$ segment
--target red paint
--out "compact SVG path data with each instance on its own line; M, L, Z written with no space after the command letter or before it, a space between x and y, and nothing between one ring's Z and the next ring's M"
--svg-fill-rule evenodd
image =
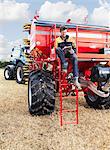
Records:
M42 69L42 66L43 62L51 63L53 66L53 73L56 83L58 83L59 90L60 108L60 122L61 126L64 124L78 124L78 94L79 92L76 88L74 91L77 95L73 97L71 96L67 96L70 91L72 91L72 85L68 84L66 77L71 71L72 73L72 65L69 59L68 61L69 65L67 74L62 73L60 59L56 57L56 53L55 49L56 47L55 42L59 32L59 27L56 27L56 23L55 25L54 23L52 27L41 25L37 26L32 25L31 30L31 38L33 35L33 38L31 42L31 44L34 42L40 42L40 44L34 47L42 51L43 55L38 57L34 57L34 61L32 65L30 66L31 70L35 70L37 69L36 65L39 66L39 69ZM81 30L79 26L75 26L77 27L73 29L72 28L68 29L68 32L76 35L76 40L77 56L79 60L79 71L82 72L86 79L88 80L90 79L91 69L92 67L102 60L110 58L110 55L99 54L99 49L104 47L104 43L106 42L110 42L110 34L106 29L105 32L102 32L103 28L99 28L96 30L92 30L93 26L82 26L83 30ZM75 97L75 110L63 110L63 101L66 99L63 96L64 93L66 93L67 99L72 99L73 101ZM75 113L76 115L72 122L65 122L63 119L63 113ZM103 37L98 39L94 37L91 38L90 35L99 35ZM79 37L79 34L84 34L89 37ZM35 48L31 51L36 52ZM83 91L87 91L87 87L86 89L83 89ZM92 61L92 59L94 59L97 61ZM92 44L93 48L90 48ZM32 57L33 53L31 53Z

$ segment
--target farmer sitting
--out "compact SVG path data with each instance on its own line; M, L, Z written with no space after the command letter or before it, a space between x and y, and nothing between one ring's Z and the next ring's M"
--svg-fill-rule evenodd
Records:
M72 62L73 70L74 83L78 89L82 89L81 88L80 84L78 80L79 76L78 66L78 62L77 57L75 53L75 46L76 48L75 40L74 38L70 38L67 34L67 28L66 26L62 26L60 27L60 31L61 35L56 39L56 52L61 61L62 65L62 70L65 72L67 72L68 62L67 62L65 57L68 55Z

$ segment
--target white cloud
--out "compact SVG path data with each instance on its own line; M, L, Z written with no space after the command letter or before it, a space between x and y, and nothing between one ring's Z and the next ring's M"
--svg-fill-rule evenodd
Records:
M29 4L25 3L19 3L14 0L0 0L0 22L7 21L11 21L22 20L27 19L29 15L28 8L29 8Z
M72 22L83 23L84 21L84 17L88 15L88 11L86 7L84 6L78 6L75 4L71 2L73 1L68 1L66 2L60 1L56 3L52 3L48 1L46 1L41 7L39 11L40 18L43 19L58 21L66 21L68 19L72 19Z
M10 45L7 39L4 39L6 38L2 35L0 35L0 60L5 60L9 59L10 47Z
M20 46L18 45L22 44L22 39L20 39L13 41L9 41L3 36L5 35L0 34L0 60L2 60L9 61L10 59L11 51L14 46Z
M23 43L23 39L18 39L14 41L10 41L9 43L11 47L18 46L22 45Z
M81 5L77 5L70 0L66 2L60 1L56 3L55 2L53 3L49 1L45 1L45 3L41 6L39 11L40 19L48 20L59 21L66 21L68 19L72 19L72 22L79 23L84 23L84 19L87 15L88 16L89 11L85 6ZM88 23L92 24L101 25L110 26L110 3L107 2L107 0L99 0L99 7L93 9L93 11L90 15L89 13L89 21Z
M99 0L99 2L100 6L98 8L94 8L93 13L91 15L91 20L93 24L101 25L105 25L110 26L110 3L109 3L105 0Z

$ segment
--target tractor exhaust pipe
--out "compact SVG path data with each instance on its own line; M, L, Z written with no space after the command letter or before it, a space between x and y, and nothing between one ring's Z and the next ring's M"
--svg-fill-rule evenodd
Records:
M86 88L87 87L89 89L99 96L102 97L106 98L107 97L109 96L109 91L108 93L102 92L104 91L97 90L97 87L93 82L85 80L83 77L79 77L81 78L79 79L82 89L83 87Z

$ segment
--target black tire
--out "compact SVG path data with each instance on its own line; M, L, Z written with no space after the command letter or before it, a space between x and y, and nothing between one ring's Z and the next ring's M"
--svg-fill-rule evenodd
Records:
M23 63L19 62L16 67L16 82L20 84L24 84L25 80L24 82L24 76L23 67Z
M93 108L98 109L109 109L110 107L110 94L109 97L105 98L99 96L92 92L93 91L87 90L89 91L85 93L85 98L88 105Z
M55 105L55 84L52 76L50 72L43 71L39 71L35 72L36 71L32 72L31 72L29 76L28 87L28 106L30 114L35 115L45 115L50 114L54 111Z
M6 65L4 72L4 76L6 80L13 80L15 76L15 66L13 65L8 65L7 67Z

